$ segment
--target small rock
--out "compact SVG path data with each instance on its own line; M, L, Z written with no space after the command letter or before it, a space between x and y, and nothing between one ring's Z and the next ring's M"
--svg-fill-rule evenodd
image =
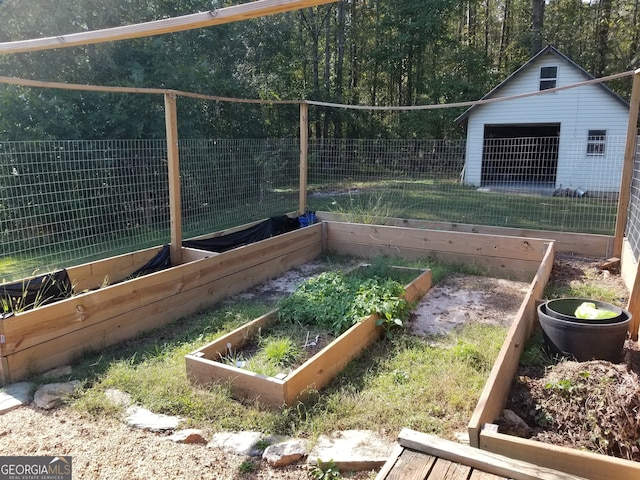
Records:
M75 381L60 383L52 383L43 385L36 390L33 401L36 407L46 410L49 410L61 405L66 397L72 394L77 389L81 382Z
M183 419L180 417L154 413L142 407L132 406L127 409L126 412L125 422L129 425L133 427L156 432L170 431L175 430Z
M321 435L316 445L309 455L309 463L314 465L318 459L324 462L332 461L340 470L368 470L381 467L390 455L394 447L393 443L373 431L363 430L347 430L333 433L331 436Z
M303 457L307 455L307 449L305 443L300 440L292 439L283 442L268 446L265 450L262 456L272 467L281 467L293 464Z
M9 384L0 390L0 415L8 412L31 402L34 388L34 384L27 382L19 382L17 383Z
M262 433L253 431L238 432L240 433L224 432L216 433L206 447L213 448L218 448L231 453L248 456L258 456L262 453L255 448L257 443L264 439L264 435Z
M206 444L207 442L205 438L202 430L196 429L186 429L184 430L180 430L169 436L167 439L176 443L193 444Z
M456 432L454 433L454 437L457 442L461 444L469 445L470 443L469 433L466 431L462 432Z

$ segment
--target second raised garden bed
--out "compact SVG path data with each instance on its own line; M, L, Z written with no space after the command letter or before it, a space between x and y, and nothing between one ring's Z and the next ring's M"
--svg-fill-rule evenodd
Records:
M265 405L276 407L293 404L306 396L309 392L319 390L330 382L348 363L365 349L379 339L384 327L377 325L378 315L372 315L351 327L291 372L273 377L255 373L232 363L219 361L238 350L278 320L278 311L274 310L189 354L185 358L188 377L198 384L228 383L233 396L240 399L256 400ZM416 302L431 288L431 270L422 271L415 268L415 279L405 286L405 299L409 302Z

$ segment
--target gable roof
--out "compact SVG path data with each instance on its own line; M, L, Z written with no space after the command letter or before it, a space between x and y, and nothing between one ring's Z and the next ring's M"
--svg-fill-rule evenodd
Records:
M582 74L586 80L592 80L596 78L594 77L576 63L570 58L558 50L552 45L548 45L510 75L480 99L483 100L492 97L494 93L503 88L506 84L511 83L514 78L522 71L528 67L537 60L548 53L555 55L566 62ZM604 90L617 101L627 108L630 108L629 103L613 91L602 82L595 84ZM483 105L473 105L453 121L460 124L466 122L470 113Z

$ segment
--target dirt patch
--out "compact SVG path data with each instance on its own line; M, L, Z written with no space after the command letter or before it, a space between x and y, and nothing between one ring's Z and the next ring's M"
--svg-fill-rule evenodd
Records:
M478 322L495 325L510 326L524 298L529 287L528 283L512 281L503 279L463 275L452 275L433 287L420 301L413 312L410 324L410 333L421 336L447 334L455 328L469 322Z

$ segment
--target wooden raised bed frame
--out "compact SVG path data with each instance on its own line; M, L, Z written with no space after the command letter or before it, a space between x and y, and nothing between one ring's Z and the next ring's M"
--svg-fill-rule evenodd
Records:
M524 346L533 333L537 321L536 300L541 299L553 265L555 246L552 242L547 248L542 261L509 331L470 421L468 428L471 445L491 452L592 480L604 480L640 478L640 463L590 452L551 445L536 441L503 434L497 432L497 425L493 424L500 415L507 401Z
M97 351L202 309L316 258L324 251L370 258L380 254L410 258L434 257L457 263L472 263L481 265L497 276L530 280L539 266L548 241L539 239L397 227L388 227L332 222L323 222L220 254L182 248L182 264L163 271L83 293L56 303L20 313L0 321L0 381L10 383L70 362L88 351ZM114 282L147 262L160 247L67 269L75 291L99 287L107 276Z
M277 310L274 310L185 356L187 374L191 380L198 384L210 385L214 383L224 383L229 385L234 396L241 399L257 400L262 404L277 408L285 405L290 406L303 397L311 390L319 390L326 385L354 358L380 338L383 328L376 325L378 315L373 315L354 325L324 348L283 378L270 377L225 364L218 360L227 353L229 344L235 349L240 348L257 334L259 330L277 320ZM405 287L405 299L411 303L418 300L431 288L431 270L426 270Z

